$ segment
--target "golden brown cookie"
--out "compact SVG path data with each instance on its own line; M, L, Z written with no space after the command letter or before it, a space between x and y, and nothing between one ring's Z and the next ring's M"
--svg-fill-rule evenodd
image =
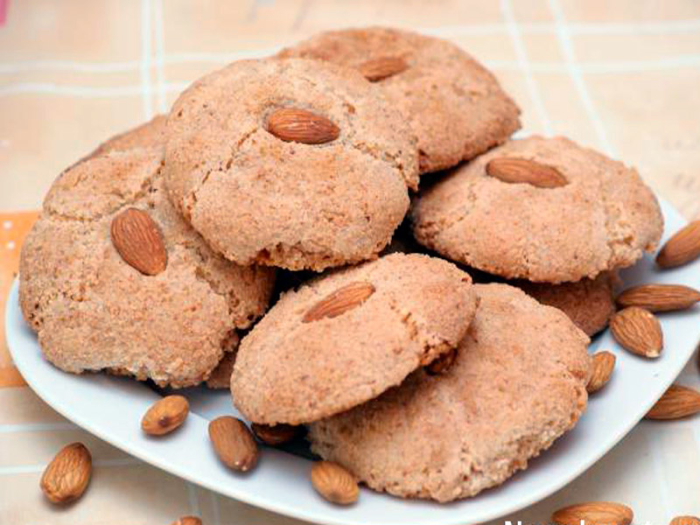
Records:
M142 379L151 379L161 386L185 387L205 381L237 336L231 331L248 326L267 309L275 274L268 268L238 266L215 254L181 218L166 196L162 171L162 146L115 151L95 156L65 171L48 192L41 216L27 238L21 253L20 297L22 310L30 326L36 331L46 358L59 368L72 373L105 370Z
M560 283L595 277L602 272L630 266L657 246L663 230L663 218L656 198L635 170L562 137L548 139L537 136L509 142L452 171L425 192L415 201L412 213L414 236L424 245L453 260L508 279L520 278L536 282Z
M240 264L263 264L295 270L306 269L320 270L373 258L382 250L405 215L408 205L408 187L417 185L417 155L415 141L398 113L387 104L380 92L353 70L312 60L290 59L286 60L252 60L236 62L195 82L176 102L168 119L165 170L171 197L186 219L217 252Z
M586 385L589 373L588 338L559 310L541 305L516 288L502 284L474 285L480 303L475 318L458 348L455 361L448 370L437 376L420 371L411 375L402 385L361 406L311 425L309 435L313 450L323 458L343 464L370 488L403 497L426 498L446 502L475 495L485 489L502 484L517 471L527 468L528 461L550 447L555 440L576 425L587 404Z
M594 279L583 279L577 282L554 285L545 283L533 283L525 281L516 281L512 283L543 304L557 308L567 314L574 323L578 327L590 337L607 328L609 322L616 310L614 290L617 278L612 272L604 272Z
M401 382L414 370L429 363L455 347L463 336L474 314L476 303L469 275L444 260L416 254L392 254L371 262L323 276L283 295L281 299L241 342L234 369L232 384L234 404L250 421L272 425L280 423L297 424L311 422L340 412L367 401Z
M495 77L471 56L455 45L444 40L407 31L378 27L324 32L281 52L282 57L301 57L328 61L359 70L383 92L390 104L399 110L408 121L417 139L420 156L420 172L425 173L445 169L472 158L505 140L520 127L518 107L502 89Z

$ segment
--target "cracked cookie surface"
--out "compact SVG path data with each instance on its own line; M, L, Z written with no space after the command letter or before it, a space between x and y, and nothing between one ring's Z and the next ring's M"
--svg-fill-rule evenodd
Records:
M657 246L663 230L663 219L657 199L635 170L562 137L548 139L536 136L509 142L450 172L416 199L411 213L415 238L422 244L453 260L508 279L520 278L537 282L560 283L595 277L602 272L630 266ZM542 188L526 183L508 183L488 174L486 168L490 160L502 158L526 159L555 168L566 178L566 185L554 188Z
M20 301L23 312L30 326L36 331L45 356L57 367L73 373L104 370L141 379L151 379L162 386L184 387L196 384L206 379L227 350L233 349L238 341L234 329L247 327L266 310L274 282L274 270L266 268L238 266L215 254L192 228L184 222L167 198L162 173L162 147L130 148L96 155L70 168L59 177L47 195L41 216L26 240L21 255ZM168 260L165 270L154 276L144 275L124 261L113 245L110 230L113 218L128 207L143 210L153 219L162 233Z
M365 404L339 415L314 423L308 431L312 449L323 458L341 463L370 488L403 497L433 499L442 502L473 496L485 489L499 485L519 470L526 468L529 460L551 446L558 437L575 426L587 404L586 385L589 373L588 338L559 310L541 305L516 288L502 284L474 285L479 304L475 317L457 350L456 359L450 368L439 376L432 376L423 371L416 371L400 386Z
M457 46L444 40L407 31L378 27L324 32L282 51L279 56L288 57L294 56L328 61L363 71L368 64L389 60L400 60L405 66L389 77L376 79L375 84L383 92L390 104L404 115L417 139L420 153L420 172L425 173L445 169L472 158L503 142L520 128L519 109L488 70ZM379 66L375 65L372 70L377 73Z
M232 383L233 403L252 422L268 424L284 423L293 424L306 423L341 412L375 397L389 388L398 385L414 370L430 363L456 346L465 333L477 307L470 276L447 261L422 255L392 254L356 267L340 270L313 280L294 291L287 292L242 341L237 354ZM353 291L352 297L339 296L339 291ZM372 293L355 294L368 288Z
M249 60L236 62L195 82L176 102L168 120L165 171L170 195L186 219L214 249L230 260L246 265L255 263L293 269L322 269L374 258L385 246L408 209L408 187L417 187L417 153L415 141L398 113L389 107L379 91L353 70L309 60L291 59L287 60ZM330 120L339 128L339 137L321 145L282 140L266 129L269 116L282 108L303 109Z

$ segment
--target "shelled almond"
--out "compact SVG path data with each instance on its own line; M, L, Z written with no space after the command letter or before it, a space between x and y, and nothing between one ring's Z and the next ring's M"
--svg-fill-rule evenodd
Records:
M552 516L552 521L558 525L581 525L583 522L586 525L630 525L634 517L632 509L625 505L619 503L607 502L589 502L569 506L556 511Z
M143 417L141 426L144 432L150 435L157 436L168 434L182 425L186 419L189 413L189 403L185 397L178 395L171 395L163 398L150 407Z
M341 505L348 505L357 501L359 496L359 487L355 478L347 469L336 463L329 461L319 461L314 464L311 473L311 478L313 486L324 498L333 503Z
M45 495L52 503L63 504L73 502L82 496L90 482L92 470L92 457L86 446L81 443L72 443L63 448L53 459L46 468L41 479L40 486Z
M616 340L626 349L640 356L648 358L658 358L663 350L663 335L660 323L656 317L649 311L638 307L631 306L615 314L610 323L612 333Z
M663 420L670 420L688 417L696 414L700 412L700 392L691 388L674 384L665 393L646 415L646 419Z

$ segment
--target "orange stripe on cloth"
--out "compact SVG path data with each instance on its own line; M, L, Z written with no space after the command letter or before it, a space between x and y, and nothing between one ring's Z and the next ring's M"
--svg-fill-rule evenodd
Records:
M19 257L21 246L27 234L38 217L38 212L0 213L0 311L5 312L6 301L13 281L17 274L19 265ZM0 320L0 388L22 386L26 384L19 373L13 365L8 351L5 334L4 315Z

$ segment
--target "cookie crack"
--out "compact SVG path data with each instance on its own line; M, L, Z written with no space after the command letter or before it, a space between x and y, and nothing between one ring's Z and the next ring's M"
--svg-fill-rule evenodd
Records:
M121 202L107 210L88 217L81 217L59 212L48 207L43 207L44 217L60 222L74 222L87 224L99 221L116 213L126 206L133 205L146 198L162 175L163 161L154 174L149 176L144 179L139 190L129 197L117 189L112 190L110 193L120 198Z
M355 150L375 160L389 164L398 171L400 175L407 187L415 191L418 189L418 178L411 180L404 166L400 161L400 155L397 153L391 153L385 150L379 144L363 142L356 142L350 139L347 144Z
M423 244L430 248L435 249L441 247L439 240L442 235L466 220L469 216L478 198L474 189L474 184L470 181L466 186L467 192L465 205L463 201L449 211L441 210L441 215L438 220L422 220L415 218L417 211L412 212L413 231L421 233L415 237ZM459 257L468 258L467 249L468 243L463 243ZM462 212L456 211L462 208Z
M413 180L410 179L403 164L399 161L400 155L387 152L379 143L356 142L355 133L350 133L341 138L341 142L366 155L376 160L387 163L393 166L400 174L405 183L410 189L417 190L418 186L418 177ZM338 100L344 107L354 106L351 100L327 86L321 85L305 75L300 78L315 89L327 94L330 98ZM348 124L350 119L346 117Z
M424 366L429 364L449 349L453 347L447 340L434 333L430 332L427 337L420 336L422 327L410 311L402 310L394 297L388 297L389 308L396 314L399 321L406 327L410 339L420 344L422 349L422 354L419 358L420 366Z
M214 171L229 171L234 164L236 164L236 160L241 154L242 147L262 128L256 126L243 135L239 139L231 148L229 156L224 160L220 161L218 165L212 166L203 174L199 182L183 197L183 209L186 213L188 218L191 218L192 212L196 206L199 194L204 187Z

